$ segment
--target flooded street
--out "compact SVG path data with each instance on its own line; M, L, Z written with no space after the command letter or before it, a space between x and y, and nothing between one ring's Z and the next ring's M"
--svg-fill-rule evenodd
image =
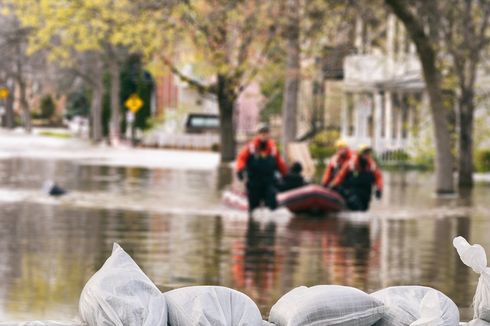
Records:
M386 173L386 190L382 202L373 202L373 209L367 214L346 213L326 219L296 218L276 220L249 220L244 213L223 208L220 201L222 185L228 180L219 169L181 169L108 165L81 160L42 159L22 157L0 159L0 320L19 319L69 319L77 315L79 295L85 283L110 254L113 242L117 242L128 252L162 291L182 286L210 284L227 286L242 291L253 298L265 316L276 299L292 288L300 285L339 284L354 286L370 293L386 286L415 284L431 286L444 292L462 308L470 305L478 276L461 263L452 245L453 236L461 235L490 249L490 223L488 218L490 186L480 183L469 197L438 199L432 196L432 174L418 172ZM71 192L61 199L48 198L40 190L45 179L54 179Z

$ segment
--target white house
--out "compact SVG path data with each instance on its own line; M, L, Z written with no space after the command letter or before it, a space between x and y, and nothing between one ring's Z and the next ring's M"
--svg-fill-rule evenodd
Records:
M360 35L362 35L362 24L358 21L357 31L359 36L355 41L355 47L364 53L347 56L344 62L344 96L342 105L341 124L341 134L353 148L361 144L369 144L379 153L404 149L415 139L416 131L427 117L423 112L427 107L427 97L425 93L420 63L415 52L414 46L407 41L404 31L393 15L389 15L386 22L385 30L383 34L386 38L386 44L384 48L366 46Z

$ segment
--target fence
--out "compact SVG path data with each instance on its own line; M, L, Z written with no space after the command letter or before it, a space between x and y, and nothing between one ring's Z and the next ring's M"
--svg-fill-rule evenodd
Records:
M207 150L211 149L219 144L219 135L215 134L180 134L158 133L154 133L148 135L144 137L142 142L144 146L150 147L167 148L184 149L203 150Z

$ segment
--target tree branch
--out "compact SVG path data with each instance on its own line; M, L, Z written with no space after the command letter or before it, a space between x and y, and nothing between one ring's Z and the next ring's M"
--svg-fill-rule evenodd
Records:
M170 59L169 59L164 55L160 55L161 58L164 64L169 67L169 69L183 81L187 83L192 87L196 89L198 92L203 93L213 93L213 95L216 91L216 88L214 84L208 85L206 85L188 76L187 76L183 73L174 65Z

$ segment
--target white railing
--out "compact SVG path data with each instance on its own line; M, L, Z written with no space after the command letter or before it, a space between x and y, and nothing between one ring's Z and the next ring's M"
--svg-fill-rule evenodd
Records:
M215 134L180 134L158 133L151 133L153 134L146 135L143 139L143 145L151 147L167 148L188 149L210 149L216 145L220 143L219 135Z

